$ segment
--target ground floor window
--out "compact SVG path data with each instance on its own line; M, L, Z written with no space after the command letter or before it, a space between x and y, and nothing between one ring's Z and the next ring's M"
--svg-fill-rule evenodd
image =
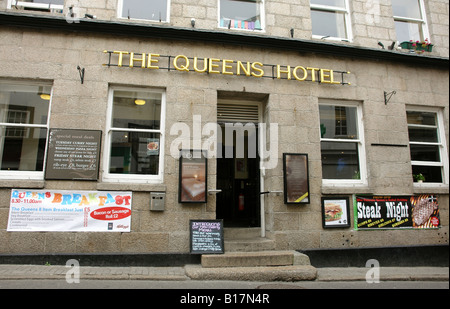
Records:
M154 181L161 180L163 167L163 133L164 93L163 91L138 88L130 88L114 87L110 89L109 108L109 115L107 141L107 169L104 176L105 180L124 180L128 179L138 181Z
M49 111L50 111L51 89L51 85L35 83L0 82L0 176L6 176L7 178L22 177L43 178L45 151L47 142Z
M321 147L322 171L322 177L324 182L337 183L345 183L349 182L356 183L362 183L365 178L365 161L361 112L359 104L342 104L332 101L328 102L324 102L319 105L320 119Z
M442 130L443 124L440 113L430 110L407 110L407 118L411 159L413 179L416 182L441 183L445 183L448 178L448 157L445 144L444 134Z

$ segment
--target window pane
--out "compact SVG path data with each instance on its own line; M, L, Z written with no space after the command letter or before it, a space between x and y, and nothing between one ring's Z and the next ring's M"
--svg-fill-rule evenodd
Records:
M143 132L132 132L123 131L119 132L112 132L111 141L111 154L109 170L110 173L121 174L134 174L157 175L159 170L159 158L160 134Z
M403 42L412 40L413 41L423 41L422 27L420 24L412 22L406 22L396 21L395 23L397 39L399 42Z
M440 146L428 145L422 145L410 144L411 158L412 161L421 161L436 162L440 162L439 147Z
M327 105L320 105L319 109L320 113L321 138L347 139L358 139L357 116L357 111L356 107L337 106Z
M439 142L438 137L438 133L436 129L432 128L408 127L409 136L409 140L413 142L426 142L435 143Z
M0 84L0 122L4 123L25 124L47 124L51 87L47 86L31 86L7 84Z
M4 126L0 126L0 158L1 170L35 171L43 171L43 166L47 135L47 129L45 128L10 127Z
M312 26L312 31L313 35L328 36L330 37L347 38L345 23L345 17L344 13L331 12L325 11L311 10Z
M149 1L137 0L123 0L122 17L126 18L137 19L151 20L158 21L167 21L167 0L153 0Z
M338 7L345 8L345 0L310 0L311 4L323 5L328 6L333 6Z
M404 17L411 18L420 19L422 18L420 9L419 0L392 0L392 5L394 16Z
M442 168L437 166L412 166L412 171L413 175L417 175L421 173L425 178L424 182L442 183L443 182L442 173Z
M220 1L221 26L224 27L236 28L254 30L254 29L258 30L262 29L260 13L260 1L252 1L224 0Z
M436 113L422 112L407 111L407 122L408 124L427 125L431 125L435 126L437 122L436 121Z
M114 94L112 126L116 128L154 129L160 129L161 100L161 94L157 93L141 91L115 91Z
M324 142L321 142L322 170L322 175L323 179L360 179L360 173L358 153L358 147L357 143Z

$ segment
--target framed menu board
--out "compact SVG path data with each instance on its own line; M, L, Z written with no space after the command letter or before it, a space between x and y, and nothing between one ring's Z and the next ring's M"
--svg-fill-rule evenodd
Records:
M97 180L99 168L99 157L101 145L101 136L102 132L98 130L59 129L50 129L48 143L47 161L45 175L45 179L72 180Z
M308 154L283 153L283 158L284 184L284 200L285 204L310 204L309 185Z
M224 220L190 220L190 252L196 254L203 254L207 253L212 254L220 254L224 253L223 221Z
M349 197L321 197L322 215L322 224L323 228L333 228L350 227L350 214Z
M202 150L181 150L179 169L179 203L207 203L207 160Z

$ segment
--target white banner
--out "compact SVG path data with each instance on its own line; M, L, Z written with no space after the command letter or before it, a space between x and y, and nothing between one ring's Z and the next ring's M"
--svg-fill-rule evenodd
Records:
M71 231L96 232L130 232L131 218L132 192L102 191L74 191L52 190L29 190L13 189L11 193L10 208L7 231L40 231L51 232L56 231L60 232Z

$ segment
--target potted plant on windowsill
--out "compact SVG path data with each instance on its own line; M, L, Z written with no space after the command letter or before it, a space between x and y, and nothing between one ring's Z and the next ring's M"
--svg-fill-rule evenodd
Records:
M405 49L414 50L418 52L422 52L422 53L426 51L428 52L432 52L433 44L429 43L428 38L421 42L420 41L416 41L414 42L413 40L407 41L400 43L400 47L403 49Z
M421 183L426 180L425 179L425 178L422 173L420 173L416 175L413 175L413 178L417 181L415 182Z

